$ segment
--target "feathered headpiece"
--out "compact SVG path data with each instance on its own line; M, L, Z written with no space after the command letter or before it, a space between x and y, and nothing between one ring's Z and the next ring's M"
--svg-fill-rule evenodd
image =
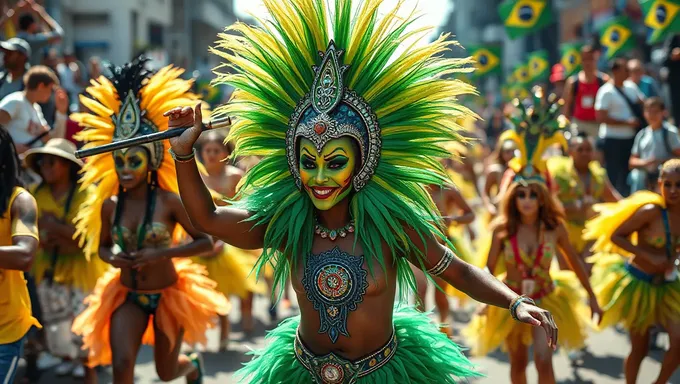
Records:
M568 121L565 116L559 113L564 102L553 93L546 98L541 87L534 87L530 106L525 106L519 99L515 99L513 102L519 114L509 117L514 127L502 133L499 138L499 143L508 140L512 141L517 145L518 155L510 161L509 166L515 173L514 181L524 183L546 183L546 166L545 161L542 157L546 149L555 144L559 144L566 149L567 143L564 133L568 125Z
M375 259L384 267L383 245L387 244L395 256L416 253L403 227L408 224L421 236L432 233L445 238L436 225L440 218L425 186L444 184L449 178L437 159L449 156L442 143L459 140L457 119L475 114L457 102L457 96L474 92L474 88L458 80L443 77L456 72L469 72L471 61L466 59L443 59L441 54L456 44L443 35L427 45L403 44L414 37L421 41L430 33L430 28L407 32L415 17L397 15L402 3L382 17L378 10L383 0L361 0L355 13L351 1L337 1L333 10L322 0L263 0L271 18L256 27L238 23L227 29L212 51L227 61L221 68L229 69L217 79L236 88L229 103L217 109L216 113L240 117L231 128L229 139L235 143L234 156L260 156L263 160L248 172L242 181L235 205L254 212L253 221L266 226L265 249L257 267L258 272L268 261L276 267L275 283L282 283L289 271L286 256L295 262L310 253L314 234L314 208L308 196L301 190L296 150L297 140L302 137L309 139L319 148L333 138L349 135L360 147L360 169L354 177L350 207L358 237L370 266ZM394 257L400 263L399 276L414 286L413 277L403 257ZM402 43L405 51L397 53Z
M168 129L168 119L162 115L167 110L180 106L192 105L197 97L190 92L192 82L179 78L185 70L169 66L163 68L153 75L146 68L147 59L140 58L121 67L112 68L110 78L102 76L92 81L85 94L80 96L80 101L92 112L71 114L71 118L84 128L75 138L85 143L84 148L95 147L115 141ZM85 252L88 256L97 252L99 244L99 235L101 230L100 213L103 202L118 193L118 180L115 170L113 157L110 152L89 157L83 167L82 188L92 187L94 191L80 209L76 219L76 236L80 237ZM178 192L174 161L164 153L170 148L167 141L144 144L149 151L151 169L157 172L159 187L174 193Z

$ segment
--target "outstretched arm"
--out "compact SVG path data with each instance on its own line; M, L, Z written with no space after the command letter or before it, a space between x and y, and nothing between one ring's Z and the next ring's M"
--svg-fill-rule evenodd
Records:
M509 308L514 301L518 298L517 294L489 273L483 270L465 262L457 257L452 251L437 241L434 236L427 237L424 243L416 232L409 229L407 232L411 240L424 255L424 263L428 273L432 276L437 276L474 299L481 302L500 307ZM526 302L521 302L516 309L516 314L519 321L544 328L547 334L549 345L556 349L557 337L557 329L550 313ZM411 262L415 265L420 265L417 255L411 255Z
M11 226L12 245L8 246L0 246L0 269L26 271L30 271L38 245L37 210L37 205L34 198L28 193L20 193L14 200L10 208Z
M602 318L602 311L599 306L595 295L590 284L587 272L583 261L569 241L568 233L564 225L561 223L557 229L557 243L563 254L566 262L571 270L575 273L577 277L588 294L592 315L598 314L600 322Z
M170 139L172 149L178 157L175 162L181 200L193 227L200 231L216 237L234 246L244 249L258 249L263 247L265 229L265 225L257 225L249 219L251 215L247 211L230 207L216 207L209 191L202 179L196 164L195 157L187 158L194 151L193 146L200 135L202 128L200 103L194 109L190 107L176 108L164 114L169 117L169 129L181 127L192 126L176 138Z

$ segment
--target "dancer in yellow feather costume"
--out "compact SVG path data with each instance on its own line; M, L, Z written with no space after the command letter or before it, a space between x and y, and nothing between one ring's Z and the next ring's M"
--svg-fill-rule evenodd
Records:
M631 351L625 362L625 376L628 383L636 382L640 366L649 349L650 329L659 324L669 333L670 347L665 356L660 373L655 383L666 383L680 363L680 283L677 264L680 241L680 160L676 159L667 162L663 165L659 180L661 195L646 191L638 192L616 203L598 204L594 208L599 214L587 223L584 238L594 242L592 259L595 263L592 276L594 290L605 311L601 324L601 328L621 324L630 332Z
M514 175L501 201L499 215L492 224L493 239L488 258L488 269L494 271L497 261L504 260L508 272L499 278L516 292L528 296L551 312L560 331L560 345L567 349L582 348L586 337L586 312L578 286L579 281L589 294L591 311L598 314L600 310L589 283L586 272L576 252L570 244L559 205L546 186L545 165L541 159L541 144L557 139L566 125L563 120L556 119L560 105L544 99L541 89L537 87L534 91L534 105L524 111L515 125L512 136L517 139L521 155L510 162ZM502 311L489 307L474 317L463 333L474 355L484 355L503 345L510 355L512 383L526 383L526 375L528 347L534 345L534 359L538 373L538 381L542 383L555 382L552 364L552 351L544 345L545 335L514 321ZM568 271L551 271L551 265L559 250L566 256L574 272Z
M251 274L259 254L239 249L216 239L213 251L203 255L194 257L192 260L205 266L208 272L208 276L217 283L217 290L227 297L238 296L241 302L241 324L245 332L251 332L253 327L252 309L253 293L264 294L268 291L265 282L256 280L255 273ZM198 144L201 159L203 180L210 189L215 204L221 206L228 205L227 201L235 195L237 186L243 175L243 171L227 163L230 152L229 145L224 143L226 136L217 131L210 131L203 135ZM220 316L220 350L225 351L228 346L230 322L227 316Z
M575 136L570 139L569 146L569 157L552 157L547 160L547 166L555 182L558 198L562 203L566 216L566 225L569 235L570 242L584 259L590 253L583 236L586 220L594 215L592 208L594 204L605 202L617 202L621 197L609 181L605 169L593 157L593 144L588 137Z
M178 188L174 162L166 152L168 143L155 142L90 157L84 165L83 187L93 189L76 218L77 235L81 236L87 256L97 252L100 258L115 267L98 280L94 293L85 300L89 307L74 320L73 331L83 337L84 345L89 351L88 363L92 365L113 365L113 375L115 383L132 383L134 379L134 363L141 343L154 345L156 369L161 380L168 381L185 376L190 383L202 383L202 370L199 357L179 355L181 342L206 344L205 330L212 327L215 317L228 313L229 303L223 295L215 291L215 282L207 278L205 268L185 258L212 250L212 239L193 228L176 193ZM167 130L168 123L163 113L176 106L196 102L196 96L190 93L191 83L180 78L183 70L168 66L153 74L146 69L147 60L140 58L122 67L112 68L112 77L93 80L80 100L91 112L71 116L85 129L78 134L86 148L147 134ZM179 240L183 229L193 240L173 247L173 236Z

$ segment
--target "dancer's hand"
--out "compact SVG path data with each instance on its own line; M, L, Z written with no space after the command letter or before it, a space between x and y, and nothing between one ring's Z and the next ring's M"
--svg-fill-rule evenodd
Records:
M521 302L518 306L515 313L517 317L518 321L535 326L540 326L545 330L549 346L555 351L557 347L558 333L558 329L550 312L525 302Z
M117 254L111 255L108 260L109 264L116 268L132 268L133 262L132 258L127 254L122 252Z
M597 314L598 320L597 324L599 325L602 321L603 317L603 311L600 307L595 297L590 297L589 300L589 304L591 311L591 319L594 319Z
M169 140L173 150L176 154L182 156L189 155L193 150L193 145L199 137L202 131L202 118L201 105L199 102L194 108L190 107L178 107L164 113L164 116L169 117L168 129L191 126L187 129L178 137L170 138Z
M164 253L165 252L153 249L145 248L131 253L132 263L132 268L140 268L160 261L164 259Z

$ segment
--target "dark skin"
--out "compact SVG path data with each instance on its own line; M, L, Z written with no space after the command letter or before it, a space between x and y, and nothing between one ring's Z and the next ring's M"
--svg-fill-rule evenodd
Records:
M203 144L201 150L201 156L208 174L203 179L207 186L227 198L233 198L236 193L236 187L243 176L244 172L238 168L228 164L222 160L227 158L229 155L224 144L218 141L210 141ZM250 333L253 329L252 306L253 296L251 292L247 298L241 300L242 323L244 331ZM228 340L230 327L228 316L220 316L220 330L221 350L226 350L226 342L223 340ZM221 254L225 246L224 242L216 240L212 251L200 256L208 258L216 257ZM217 201L217 205L227 205L227 202Z
M12 237L12 245L8 246L0 246L0 270L30 271L36 253L38 248L38 241L35 237L19 235ZM20 193L14 200L9 210L13 222L16 220L17 233L33 233L37 235L37 206L34 198L28 193Z
M115 254L111 251L113 246L112 233L116 199L107 200L102 208L100 243L99 254L104 261L121 270L121 283L131 289L136 285L136 290L158 290L171 286L178 279L171 259L189 257L210 251L213 243L208 236L196 230L191 224L177 195L157 188L156 204L152 222L162 224L171 233L177 224L181 225L194 241L174 248L145 248ZM111 346L113 358L114 384L132 384L134 380L134 367L142 336L148 323L148 315L134 303L126 301L113 313L111 320ZM147 201L147 189L145 172L137 172L136 154L133 152L126 160L122 166L116 169L120 180L125 180L126 192L124 208L121 214L120 226L136 230L143 222ZM169 340L154 323L155 340L154 357L159 378L163 381L168 381L185 376L193 380L199 374L189 359L185 356L179 354L183 332L180 330L175 347L171 348ZM137 269L136 279L133 283L132 269ZM133 148L129 150L143 153L138 149Z
M376 265L374 269L375 275L368 277L369 287L357 310L352 312L348 318L347 327L352 338L340 336L336 343L332 343L327 334L319 334L319 317L301 286L302 263L295 266L292 273L292 283L298 297L301 315L300 332L306 344L316 354L334 352L348 359L356 359L383 346L391 335L392 317L396 286L396 268L391 251L384 243L382 247L386 266L385 271ZM195 227L237 247L257 249L263 247L265 226L246 221L250 214L245 211L229 207L216 207L202 181L194 160L186 162L176 162L181 198ZM445 281L477 300L506 308L517 295L491 275L455 257L449 267L439 276ZM171 140L172 149L179 155L188 155L201 132L201 112L199 105L194 108L188 107L174 109L165 113L170 118L169 127L192 126L181 136ZM548 312L526 303L521 303L517 313L521 321L543 327L552 346L556 345L557 331ZM416 232L405 225L405 233L423 254L425 267L430 269L442 258L446 249L433 235L425 237L424 243ZM326 228L341 228L350 221L349 204L350 199L344 198L328 210L317 211L319 223ZM312 253L320 253L336 246L350 254L363 256L364 252L359 241L354 247L354 234L350 234L345 238L338 238L335 242L316 236L313 241ZM413 264L420 265L419 259L414 255L399 255L395 257L407 257Z
M443 215L444 226L444 230L448 231L449 226L454 223L458 225L467 225L474 221L475 215L472 209L467 203L459 191L451 186L451 187L444 189L437 187L432 187L431 195L439 211ZM440 324L448 324L449 302L445 292L440 289L435 289L435 303L440 315ZM419 310L425 310L423 308L427 291L427 280L423 272L415 266L412 268L417 278L418 284ZM439 287L443 287L443 280L436 278L435 281ZM449 216L448 213L458 211L459 215ZM451 330L448 326L442 329L448 334Z
M630 261L635 267L648 274L654 275L663 274L675 267L676 253L671 260L666 255L665 248L659 248L643 240L657 237L665 238L665 229L663 223L661 207L650 204L640 208L612 234L612 242L623 249L633 254ZM669 172L663 172L658 183L667 208L672 241L676 243L680 236L680 170L676 169ZM669 324L662 324L669 335L670 341L670 347L665 355L659 375L654 383L658 384L667 383L670 378L680 364L680 321L675 320ZM641 364L648 352L649 344L649 329L638 333L631 333L631 351L624 363L624 371L627 384L635 384ZM643 239L638 245L634 245L629 239L630 234L638 232L638 238Z
M520 213L520 224L516 235L520 250L528 254L535 254L541 242L550 242L565 255L567 264L575 273L588 294L593 317L597 316L601 319L602 313L588 280L588 276L578 254L569 241L568 234L562 223L555 230L545 231L539 239L539 230L538 211L540 206L544 204L540 199L539 195L529 187L519 187L516 191L515 203ZM533 332L534 346L534 357L540 383L555 383L555 377L552 362L552 351L546 346L544 333L538 332L535 328ZM505 342L509 349L511 368L511 383L516 384L527 384L526 371L528 363L528 348L517 344L511 338ZM504 252L505 237L500 229L496 229L493 234L492 243L488 257L487 266L489 270L493 271ZM506 263L507 269L506 281L521 282L524 277L515 263ZM551 258L542 258L540 267L547 271L550 267Z

